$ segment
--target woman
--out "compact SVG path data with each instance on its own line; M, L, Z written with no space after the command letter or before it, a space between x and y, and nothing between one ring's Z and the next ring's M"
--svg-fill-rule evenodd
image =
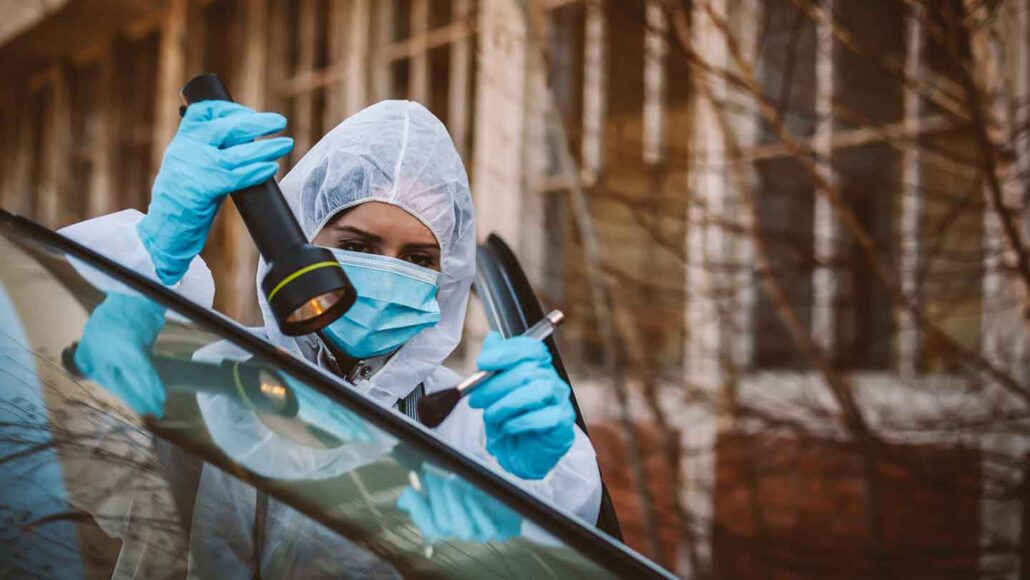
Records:
M355 307L319 335L291 338L280 333L264 297L258 292L265 325L260 331L269 341L351 380L357 388L386 407L455 385L460 377L442 364L460 341L475 264L474 219L466 172L443 124L420 104L387 100L357 113L324 136L279 184L308 239L332 249L352 280L359 297ZM292 150L292 141L284 137L253 140L283 130L287 120L275 113L258 113L237 104L211 101L191 105L165 154L146 216L131 210L77 224L62 232L210 308L213 297L213 279L199 255L221 202L226 195L274 176L279 158ZM434 432L451 445L513 477L521 486L591 522L596 519L600 498L600 480L591 443L575 425L568 387L556 374L543 343L524 338L503 339L491 333L477 361L480 368L500 371L464 403ZM277 441L252 430L264 428L218 397L200 397L201 408L215 439L224 449L242 441L261 441L267 448L236 450L249 456L274 458L263 467L272 475L290 461L304 469L342 468L336 459L286 457L276 451ZM164 391L141 382L132 397L141 412L160 413ZM228 477L205 470L198 501L230 493ZM245 356L231 345L220 343L198 353L198 358L213 360Z

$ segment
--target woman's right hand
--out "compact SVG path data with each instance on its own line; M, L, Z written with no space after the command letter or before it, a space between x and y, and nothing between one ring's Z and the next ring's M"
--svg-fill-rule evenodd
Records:
M550 353L543 341L524 336L505 339L494 331L487 335L477 362L478 369L497 371L468 397L469 407L482 410L487 450L506 471L524 479L540 480L546 476L573 446L576 437L575 426L576 413L571 403L569 385L562 380L553 366Z
M259 113L241 105L226 101L202 101L188 106L176 135L166 149L151 194L151 202L146 216L137 227L140 238L152 258L158 278L166 285L173 285L182 278L192 260L202 249L222 199L228 194L260 183L274 176L278 169L277 159L290 152L294 146L291 138L283 137L254 141L259 137L282 131L288 121L278 113Z

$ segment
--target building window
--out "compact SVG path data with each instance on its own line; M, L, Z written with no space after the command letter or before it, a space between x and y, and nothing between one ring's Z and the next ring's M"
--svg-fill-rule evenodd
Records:
M295 147L291 155L291 163L295 163L330 130L368 101L361 86L366 82L368 65L364 56L367 50L367 30L371 25L366 2L355 0L348 2L336 0L302 0L294 2L274 2L270 4L269 25L268 81L270 106L284 112L290 120L290 132L295 140Z
M151 151L154 120L154 69L157 57L158 36L150 29L111 38L108 44L79 58L50 62L43 68L11 84L8 90L14 100L10 126L10 171L3 206L53 228L59 228L91 216L121 208L146 209L153 171Z
M981 346L983 303L982 286L985 275L983 182L980 173L979 150L970 127L952 126L919 135L916 180L920 207L917 237L918 259L910 275L920 299L920 305L930 319L963 346L978 352ZM966 28L945 18L947 5L951 4L950 13L958 14L958 0L935 0L926 11L928 20L922 35L923 75L929 85L955 91L954 84L960 73L961 59L955 57L952 46L969 47L969 40ZM919 333L913 366L919 372L946 372L958 370L959 357L925 333ZM942 125L943 110L930 98L919 101L919 117L929 123ZM969 58L968 52L963 52L961 58Z
M424 104L447 126L458 150L469 168L473 166L471 162L472 140L471 122L474 112L474 88L476 84L476 2L472 0L387 0L376 3L379 63L377 93L378 98L410 99Z
M533 3L531 22L541 23L547 81L555 111L546 124L562 123L563 135L548 131L543 176L530 176L537 195L545 195L544 206L558 212L545 217L547 259L564 266L545 270L540 285L562 301L557 305L569 311L570 325L565 331L581 350L569 358L587 367L604 363L604 338L597 320L585 261L591 259L582 243L580 220L568 199L552 199L573 195L572 182L577 181L588 203L590 225L599 245L599 263L594 266L605 278L620 319L633 325L628 339L648 359L640 361L664 378L682 371L685 305L683 241L685 237L688 183L689 89L686 58L672 38L662 3L648 0L615 3L575 0L539 0Z
M766 242L771 266L783 282L788 302L803 325L812 325L814 255L813 229L798 224L813 224L814 184L806 176L798 161L788 156L772 156L754 161L757 189L758 226ZM760 56L758 71L764 92L774 105L791 134L810 139L815 133L815 27L811 19L787 0L772 0L766 6L759 36ZM803 362L767 293L759 291L756 304L754 364L762 368L785 368L801 366ZM760 145L778 143L778 137L768 123L761 121L758 139Z
M808 146L847 207L875 243L874 256L882 271L913 295L932 322L965 345L976 348L979 332L983 210L973 148L966 129L946 119L934 105L911 97L904 83L904 74L929 84L950 83L957 73L955 59L941 58L947 36L941 23L926 25L901 0L833 0L833 29L790 1L765 2L758 40L761 48L758 70L763 91L795 139ZM761 128L753 151L759 224L774 269L799 320L810 329L840 369L891 370L911 365L925 371L948 370L949 355L912 325L898 325L904 319L889 289L869 262L869 253L840 221L824 195L817 193L813 179L760 116ZM781 322L777 307L762 291L756 299L752 365L760 369L801 368L807 365ZM906 349L903 342L915 340L916 347Z

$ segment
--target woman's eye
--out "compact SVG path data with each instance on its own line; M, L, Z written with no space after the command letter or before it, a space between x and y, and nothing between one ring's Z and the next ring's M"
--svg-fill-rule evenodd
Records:
M429 268L434 268L436 265L436 259L432 256L420 254L412 254L404 257L405 260L422 267Z
M367 253L371 253L371 247L366 243L360 241L346 240L339 243L339 248L341 249L349 251Z

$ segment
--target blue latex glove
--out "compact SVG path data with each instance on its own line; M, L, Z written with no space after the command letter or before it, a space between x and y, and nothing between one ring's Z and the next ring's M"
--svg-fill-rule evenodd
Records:
M423 489L419 491L409 486L401 494L397 502L398 508L406 512L420 531L427 542L452 539L478 542L503 541L520 535L522 519L519 515L506 506L455 475L439 474L424 470L420 477Z
M286 118L276 113L258 113L241 105L224 101L201 101L188 107L175 136L165 151L161 166L152 188L152 198L146 217L136 226L141 239L153 260L159 278L164 284L173 285L184 275L191 261L202 249L220 204L226 194L258 184L274 176L279 167L275 160L289 152L293 146L292 139L285 137L254 141L258 137L281 131L286 125Z
M81 373L117 396L139 414L161 417L166 396L165 389L151 362L150 352L154 342L164 325L164 308L144 297L110 293L104 301L96 307L86 323L73 360Z
M488 452L495 457L503 468L516 476L527 479L541 479L550 471L572 446L575 438L575 412L570 400L570 388L559 376L551 363L550 353L542 341L526 337L501 338L499 334L492 332L487 336L477 362L479 369L499 371L469 395L470 407L483 409Z
M372 440L372 436L366 425L366 421L349 411L341 405L329 399L306 384L287 375L283 375L287 383L291 388L298 401L298 408L297 417L309 425L316 427L345 442L366 442Z

